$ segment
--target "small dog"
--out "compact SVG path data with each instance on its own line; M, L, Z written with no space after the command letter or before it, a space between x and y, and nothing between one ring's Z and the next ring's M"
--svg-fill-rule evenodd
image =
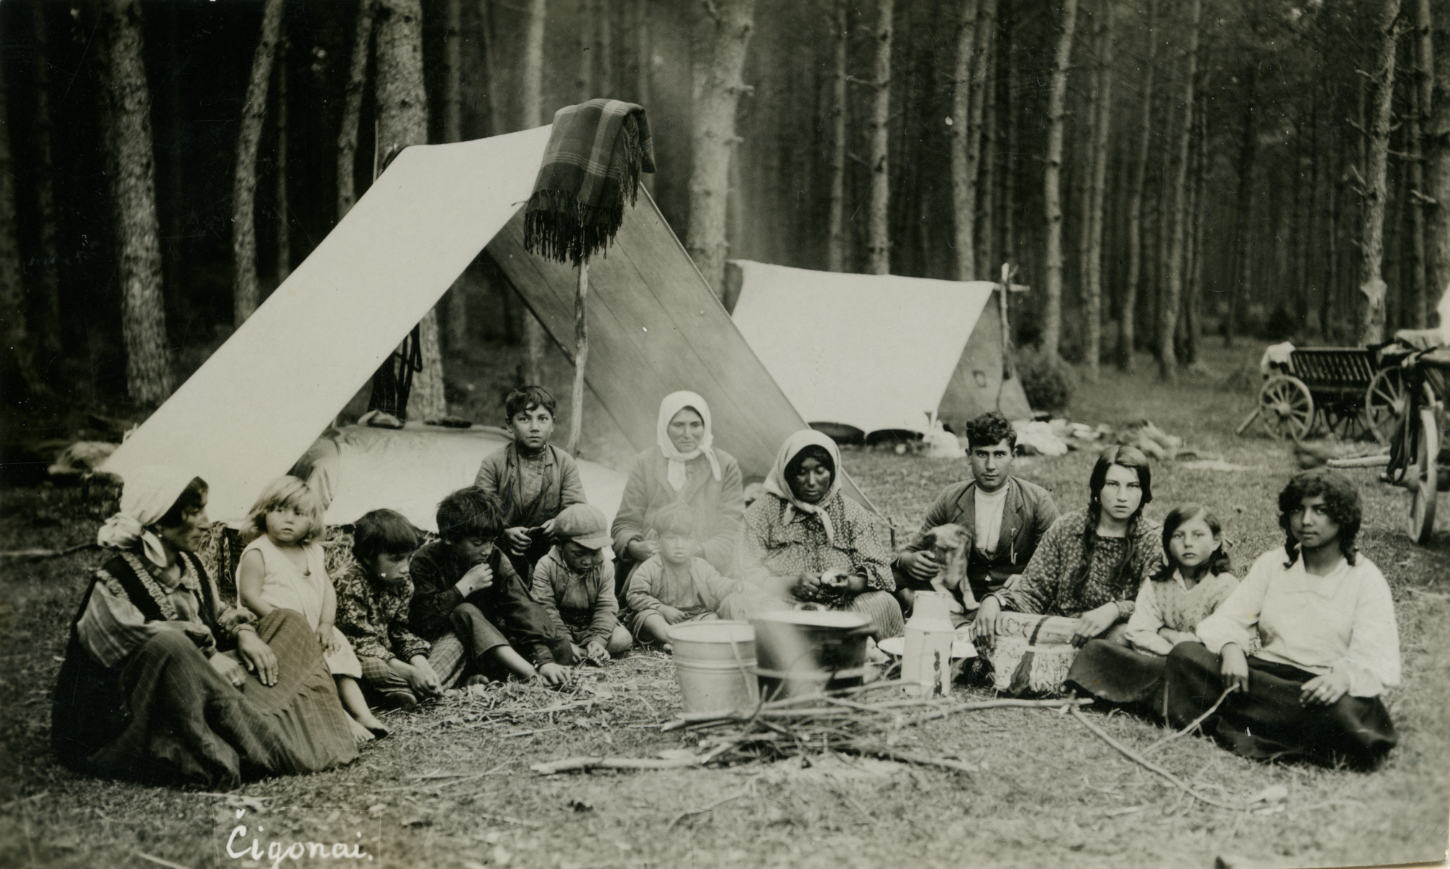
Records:
M958 524L946 524L930 529L922 535L919 545L932 551L942 566L937 575L930 580L933 590L947 595L950 599L952 612L959 613L974 611L980 607L966 578L972 539L972 533Z

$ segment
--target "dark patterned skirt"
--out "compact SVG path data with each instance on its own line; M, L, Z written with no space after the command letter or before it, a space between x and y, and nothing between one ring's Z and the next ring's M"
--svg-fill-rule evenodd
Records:
M1161 717L1163 713L1163 690L1166 659L1162 656L1144 653L1114 642L1096 639L1085 644L1074 660L1066 679L1069 684L1106 701L1139 707L1142 711Z
M1300 703L1301 686L1316 675L1286 664L1249 657L1249 691L1232 693L1203 724L1204 730L1238 755L1262 760L1301 759L1325 765L1343 762L1354 769L1373 769L1397 742L1397 733L1381 699L1345 695L1331 706L1307 706ZM1175 727L1184 727L1211 708L1223 692L1224 683L1220 673L1220 659L1199 643L1179 643L1166 659L1164 694L1168 722Z

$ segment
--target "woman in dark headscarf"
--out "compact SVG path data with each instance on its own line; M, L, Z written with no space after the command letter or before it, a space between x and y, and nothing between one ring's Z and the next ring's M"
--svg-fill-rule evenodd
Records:
M106 776L171 780L211 787L232 787L244 779L321 770L356 758L357 749L315 636L299 613L278 609L259 622L248 610L226 606L194 551L205 537L207 486L200 478L166 468L149 467L136 470L125 482L120 511L99 530L98 542L118 553L96 572L75 617L54 697L51 744L62 762L75 770Z
M791 604L815 603L868 616L877 640L902 635L904 626L901 610L895 598L889 535L883 523L857 502L842 495L840 454L833 440L811 429L793 433L783 444L760 497L746 510L743 555L748 580L767 595Z

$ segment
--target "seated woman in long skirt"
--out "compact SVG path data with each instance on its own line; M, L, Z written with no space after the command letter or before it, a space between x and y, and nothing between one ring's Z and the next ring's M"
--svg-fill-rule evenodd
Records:
M1162 716L1162 690L1166 656L1178 643L1199 641L1194 627L1215 610L1239 584L1231 571L1231 562L1223 547L1222 525L1216 517L1200 504L1185 504L1168 513L1163 526L1163 546L1168 562L1141 584L1125 633L1128 647L1096 639L1089 641L1075 659L1066 680L1076 687L1113 703L1137 705L1144 711Z
M1391 594L1383 575L1354 545L1362 521L1358 494L1351 480L1326 468L1297 473L1279 495L1280 524L1288 536L1284 547L1262 554L1230 597L1196 628L1202 643L1179 643L1167 657L1165 703L1169 724L1182 728L1207 712L1228 687L1234 689L1202 727L1237 754L1258 759L1301 758L1328 765L1341 761L1357 769L1374 768L1398 740L1381 695L1401 679L1398 633ZM1262 647L1251 656L1245 652L1257 637Z
M52 744L60 762L75 770L102 776L180 782L218 789L270 775L315 772L354 760L358 753L316 636L300 613L278 608L260 620L247 610L226 605L194 550L205 539L207 484L177 468L141 467L127 475L118 512L98 532L98 543L117 552L94 574L70 629L70 639L53 698Z

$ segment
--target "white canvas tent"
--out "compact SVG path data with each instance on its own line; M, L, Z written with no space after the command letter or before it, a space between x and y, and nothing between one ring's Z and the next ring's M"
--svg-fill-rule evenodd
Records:
M406 148L328 236L236 333L112 455L103 469L123 477L133 468L154 463L186 468L209 481L212 517L230 520L243 514L266 483L290 468L414 326L485 247L560 346L572 347L574 270L522 250L523 203L528 199L550 131L546 127L472 142ZM750 349L644 191L637 206L629 209L614 247L590 263L588 386L637 450L653 445L658 402L667 392L691 388L711 403L717 446L737 456L747 477L765 475L783 438L806 425ZM413 501L436 503L461 471L427 475ZM359 490L373 496L344 499L348 512L388 505L389 487L368 484ZM344 453L340 485L358 487ZM351 521L356 515L331 515L331 521Z
M815 271L746 261L731 261L729 279L734 321L778 383L809 423L852 427L866 434L884 430L927 431L934 415L959 434L970 418L995 408L1011 419L1028 418L1032 414L1019 380L1007 375L997 284Z

